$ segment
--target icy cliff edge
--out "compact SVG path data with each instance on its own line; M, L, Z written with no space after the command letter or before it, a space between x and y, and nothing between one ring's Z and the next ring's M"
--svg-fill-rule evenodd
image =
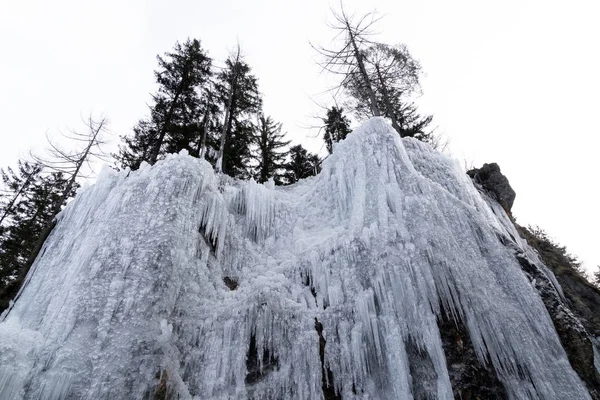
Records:
M97 183L79 194L65 210L32 269L23 292L0 326L0 399L105 399L150 398L172 394L182 399L243 398L274 399L368 398L373 399L454 398L438 324L441 318L454 318L465 326L480 362L491 367L511 399L586 399L590 397L570 365L544 305L514 257L515 248L532 253L520 239L500 206L485 201L456 162L411 139L401 140L383 119L372 119L337 145L319 175L286 188L242 182L215 175L209 164L185 155L171 155L165 160L130 173L104 170ZM512 238L509 247L501 238Z

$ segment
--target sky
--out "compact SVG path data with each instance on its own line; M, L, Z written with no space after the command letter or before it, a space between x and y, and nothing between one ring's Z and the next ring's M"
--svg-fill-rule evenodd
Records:
M450 141L447 151L467 168L497 161L517 193L513 213L521 225L539 225L591 269L600 264L600 247L597 232L600 222L597 156L600 132L596 119L600 112L600 23L600 3L596 0L506 0L502 2L425 0L387 1L344 0L346 11L359 15L376 9L383 18L377 25L378 40L391 44L405 43L424 68L420 111L433 114L437 131ZM155 87L153 71L157 66L156 56L171 50L175 42L197 37L218 66L239 42L264 94L264 112L281 122L292 140L316 152L325 150L314 127L325 106L332 105L331 93L326 90L335 82L317 66L318 56L308 43L329 46L334 34L326 25L338 3L321 0L229 0L215 1L101 0L28 0L16 1L0 0L0 166L13 165L19 157L25 157L30 149L42 149L46 136L83 127L81 119L93 114L107 117L115 149L121 135L129 134L136 121L145 116Z

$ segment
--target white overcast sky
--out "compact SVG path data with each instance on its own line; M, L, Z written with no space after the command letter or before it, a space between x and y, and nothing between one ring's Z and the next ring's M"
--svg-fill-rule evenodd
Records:
M485 162L498 162L517 193L513 212L521 224L538 224L585 262L590 269L600 264L598 189L598 153L600 129L596 120L600 112L600 3L596 0L549 1L545 0L466 1L422 0L393 1L375 0L367 1L345 0L346 10L360 13L376 9L386 17L379 23L380 39L390 44L404 42L425 69L421 110L434 114L440 132L451 140L450 152L463 163L478 166ZM12 165L32 147L41 147L45 134L82 126L80 118L92 112L108 116L116 144L119 135L128 134L136 121L145 115L154 83L155 58L188 37L198 38L218 64L239 41L259 81L267 112L282 123L292 139L318 152L322 142L310 138L311 117L320 111L312 99L324 102L328 97L318 96L327 86L327 77L319 72L309 41L326 45L333 35L325 24L336 1L228 0L214 1L100 0L0 0L0 166Z

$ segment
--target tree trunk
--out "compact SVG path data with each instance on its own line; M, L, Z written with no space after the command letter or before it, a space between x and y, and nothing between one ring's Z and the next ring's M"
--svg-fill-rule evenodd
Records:
M348 20L346 19L345 21L349 36L359 68L361 74L365 85L365 87L368 92L371 104L371 109L374 116L380 116L381 113L377 104L377 100L366 71L361 54L356 43L356 41Z
M398 133L403 138L402 130L397 120L397 118L392 106L391 103L386 86L380 71L379 65L375 64L375 68L377 73L379 82L381 86L385 104L386 106L386 114L390 117L392 122L392 126Z
M160 152L160 148L165 137L167 128L171 121L175 107L183 91L184 86L184 82L186 82L187 78L188 71L190 66L190 61L191 60L187 59L184 67L181 80L177 88L175 95L167 113L167 115L163 123L156 143L148 161L151 165L155 163L157 159Z
M230 92L228 98L224 120L221 139L220 142L219 154L215 168L216 172L220 173L224 172L223 165L224 153L227 137L231 128L230 129L231 121L231 110L233 103L234 94L236 90L239 68L240 50L239 43L238 45L232 80L230 83Z
M233 84L230 88L230 94L229 92L228 102L224 119L222 134L220 142L219 155L217 161L216 168L216 172L220 173L224 172L223 167L224 149L225 151L226 140L230 129L229 127L231 123L230 119L234 93L234 89Z
M160 152L160 148L166 134L167 127L170 123L174 110L176 104L183 90L183 85L184 84L180 83L178 90L170 106L165 119L163 122L157 141L154 146L153 150L148 161L151 165L155 163L157 159Z
M208 96L206 103L206 108L203 123L203 131L198 148L198 156L200 159L204 159L206 154L206 140L208 131L209 121L209 109L212 97L209 92Z

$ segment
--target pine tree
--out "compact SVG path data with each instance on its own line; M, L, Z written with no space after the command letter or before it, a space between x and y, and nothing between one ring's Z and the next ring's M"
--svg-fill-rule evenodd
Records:
M285 147L291 142L282 140L285 135L281 131L281 123L275 123L271 117L265 117L261 115L259 118L258 129L258 133L255 138L257 147L257 151L256 158L258 162L256 179L259 183L265 182L270 178L274 179L275 184L282 184L281 170L285 167L285 161L287 154Z
M289 153L289 162L284 165L285 171L283 179L286 184L292 184L297 182L302 179L315 175L320 172L320 161L318 156L310 153L301 145L297 145L290 148Z
M125 145L120 147L119 154L115 156L119 165L123 167L138 168L142 161L146 161L152 164L163 154L187 149L191 153L198 153L198 141L202 131L202 121L207 104L202 102L199 94L208 83L212 75L211 67L212 61L201 47L200 42L195 39L189 39L182 44L176 43L173 52L167 53L162 57L158 56L159 70L155 72L156 81L159 86L157 93L153 95L154 104L150 110L150 118L140 120L135 128L131 138L124 137Z
M241 52L238 46L237 52L227 59L225 67L219 74L217 79L216 90L219 99L225 111L220 140L219 152L216 164L216 171L226 173L233 177L244 178L249 177L249 162L251 158L251 148L255 127L252 121L252 117L260 112L262 105L262 101L258 88L257 79L252 75L250 66L242 59Z
M327 149L330 154L333 152L333 144L345 139L347 135L351 132L349 119L343 114L343 108L339 108L335 106L327 110L327 115L324 120L325 126L324 140L325 140Z

